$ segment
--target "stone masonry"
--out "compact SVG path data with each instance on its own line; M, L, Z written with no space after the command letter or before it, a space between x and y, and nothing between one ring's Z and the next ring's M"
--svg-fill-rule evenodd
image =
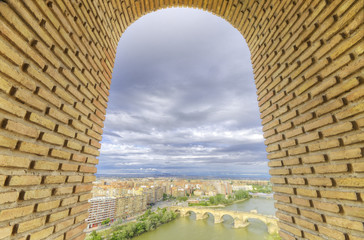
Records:
M99 150L117 44L125 29L140 17L150 12L169 7L191 7L208 11L226 20L242 34L250 48L258 99L274 189L280 233L283 239L328 239L351 240L364 239L364 97L363 70L364 2L360 0L75 0L0 0L0 239L31 240L35 239L78 240L84 239L85 222Z

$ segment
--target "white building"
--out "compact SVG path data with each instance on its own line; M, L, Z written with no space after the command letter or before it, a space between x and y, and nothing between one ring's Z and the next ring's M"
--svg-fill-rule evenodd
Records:
M94 198L88 200L88 201L91 205L89 209L89 216L86 220L87 224L88 224L87 228L97 227L97 226L101 225L101 222L109 218L111 222L114 221L115 217L116 198L108 197L96 197Z
M236 184L232 185L232 190L234 191L243 190L248 191L253 190L253 186L251 185L234 185Z

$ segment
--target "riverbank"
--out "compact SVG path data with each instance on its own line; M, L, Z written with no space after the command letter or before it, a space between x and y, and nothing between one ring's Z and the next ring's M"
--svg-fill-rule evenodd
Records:
M191 214L190 216L180 217L170 223L164 224L154 231L148 232L139 236L134 238L133 240L179 240L194 239L203 240L220 240L224 239L233 240L276 240L280 239L277 234L269 235L267 227L262 221L252 219L249 225L244 228L233 228L234 223L234 219L227 215L223 217L223 223L215 223L214 219L210 214L208 218L201 220L196 220L195 214ZM268 199L251 198L247 200L227 206L228 209L235 211L251 212L251 210L255 210L262 214L269 215L274 215L275 211L274 204L274 200Z
M234 204L243 202L248 200L251 198L246 198L244 199L236 200L230 203L225 204L209 205L202 203L197 203L189 204L190 207L194 206L199 207L199 206L203 207L212 208L223 208L227 206L233 205ZM212 203L207 203L210 204Z
M249 198L245 198L247 199L242 199L233 201L232 203L224 204L220 204L211 206L207 206L207 207L212 208L222 208L235 204L243 202L249 200Z
M101 239L118 240L126 240L142 234L156 229L160 226L164 224L172 221L177 218L177 214L172 211L163 208L153 212L151 210L147 210L144 214L137 218L136 222L130 222L125 224L115 225L109 229L102 231L98 232L94 231L87 237L87 240L97 240Z
M116 221L110 224L111 225L98 226L93 228L89 228L83 231L87 234L87 237L91 232L96 231L96 232L105 231L109 229L110 229L115 226L119 226L124 225L130 222L136 222L138 217L139 217L144 214L144 212L139 214L138 214L128 218L124 219L122 219L122 223L118 223L118 221Z

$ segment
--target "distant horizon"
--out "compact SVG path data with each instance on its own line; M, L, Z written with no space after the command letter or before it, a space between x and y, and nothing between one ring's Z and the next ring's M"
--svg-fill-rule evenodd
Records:
M181 175L171 174L146 174L130 173L124 174L126 173L116 174L97 174L98 173L95 174L97 178L104 177L130 178L177 178L198 179L208 179L212 180L216 179L229 180L229 179L234 180L265 180L269 181L271 175L267 174L240 174L240 176L232 175L185 175L179 174Z

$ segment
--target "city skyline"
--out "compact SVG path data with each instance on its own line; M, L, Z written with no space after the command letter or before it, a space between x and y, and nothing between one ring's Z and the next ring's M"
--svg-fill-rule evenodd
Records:
M98 174L161 174L205 176L227 175L242 176L269 174L257 103L249 50L241 34L224 20L207 12L189 9L167 9L148 14L137 21L126 31L119 42L104 130Z

